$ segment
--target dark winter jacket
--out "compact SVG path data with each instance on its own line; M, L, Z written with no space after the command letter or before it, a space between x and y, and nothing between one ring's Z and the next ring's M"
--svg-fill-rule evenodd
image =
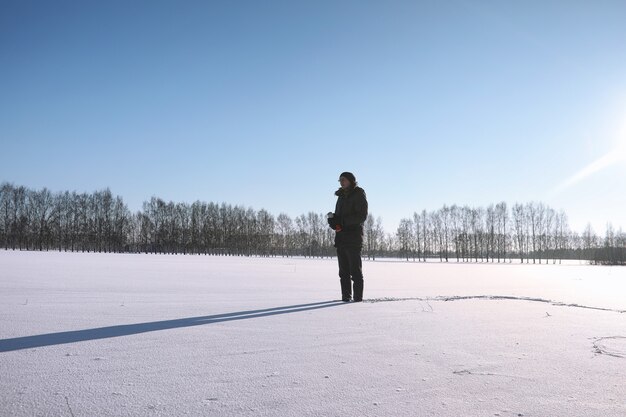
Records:
M335 247L351 246L362 247L363 243L363 227L368 215L368 204L365 192L362 188L357 186L346 191L341 188L334 193L338 197L333 218L328 219L329 226L335 230L340 229L336 232L335 239ZM341 227L337 228L338 224Z

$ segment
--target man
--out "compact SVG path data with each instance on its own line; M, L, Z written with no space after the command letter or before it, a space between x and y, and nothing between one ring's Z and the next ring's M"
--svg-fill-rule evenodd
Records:
M341 187L334 193L338 197L334 213L329 212L327 216L329 225L335 232L335 245L337 252L342 297L342 301L350 302L354 293L353 302L362 302L363 292L363 280L361 254L363 242L363 225L367 218L368 212L368 206L365 191L357 185L355 176L349 172L342 172L339 180Z

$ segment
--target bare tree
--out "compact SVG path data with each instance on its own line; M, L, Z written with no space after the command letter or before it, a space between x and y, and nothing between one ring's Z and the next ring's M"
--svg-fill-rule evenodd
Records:
M492 204L486 209L485 222L485 256L488 263L490 258L495 258L494 254L495 250L496 242L496 229L497 225L496 214L493 204Z
M477 263L480 256L482 262L484 258L484 223L485 212L483 208L472 208L470 212L470 231L472 239L472 246L471 250L473 254L475 260Z
M50 241L50 222L53 212L53 200L52 195L48 189L46 187L40 191L33 191L28 194L29 206L32 210L33 216L36 221L32 223L33 230L33 234L36 239L36 245L39 250L43 250L45 244L47 250L48 249Z
M382 229L382 220L379 218L375 221L373 214L369 213L364 226L364 242L367 255L368 259L372 259L375 260L377 251L381 244L381 240L384 236L384 232Z
M598 238L593 229L590 223L588 223L583 233L582 237L583 245L583 249L586 253L584 255L586 259L595 259L595 249L598 245Z
M515 236L515 241L517 244L517 249L520 259L523 264L525 255L527 237L526 236L526 225L528 217L527 218L526 207L522 204L517 203L512 207L513 217L513 221Z
M277 218L276 226L277 230L278 244L282 256L290 256L291 241L293 238L293 223L292 219L288 215L284 213L280 213Z
M450 248L452 227L451 212L450 207L444 205L440 211L439 218L441 222L441 248L443 252L443 258L446 262L450 261L448 256Z
M560 265L565 253L568 249L568 237L570 233L569 229L567 216L564 211L560 211L556 216L554 233L556 245L555 244L555 249L557 253L557 256L555 256L555 262L557 257Z
M401 219L396 234L398 241L399 248L401 256L405 257L407 261L408 261L412 251L413 235L413 225L411 220L406 218Z
M503 262L506 262L509 241L508 236L509 232L507 226L508 228L508 212L507 205L505 202L501 202L495 206L495 214L497 227L496 236L496 243L498 264L501 258Z
M527 210L529 218L531 233L532 253L533 263L536 263L537 255L539 258L539 263L541 263L541 245L542 241L541 236L543 228L544 212L544 207L542 203L537 204L532 202L527 204Z
M555 215L555 211L549 207L545 207L544 212L542 236L542 244L541 246L544 252L544 256L547 264L550 254L553 254L555 246L555 239L553 233L552 235L554 225Z
M3 182L0 186L0 223L2 228L0 236L1 236L5 250L8 250L11 238L11 226L14 221L11 216L12 212L12 205L13 185L6 182Z

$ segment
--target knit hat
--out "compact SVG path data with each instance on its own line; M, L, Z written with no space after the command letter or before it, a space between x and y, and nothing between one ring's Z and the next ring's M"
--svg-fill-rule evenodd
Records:
M355 183L356 181L355 175L350 172L344 172L340 174L340 178L343 177L347 179L352 183Z

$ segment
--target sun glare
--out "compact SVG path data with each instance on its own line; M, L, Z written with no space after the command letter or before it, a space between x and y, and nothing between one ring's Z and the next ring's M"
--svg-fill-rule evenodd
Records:
M618 156L622 161L626 160L626 136L624 136L618 145L615 151L618 155Z
M557 191L561 191L572 186L573 185L594 174L618 163L626 161L626 135L619 144L612 150L603 156L597 159L572 176L557 187Z

